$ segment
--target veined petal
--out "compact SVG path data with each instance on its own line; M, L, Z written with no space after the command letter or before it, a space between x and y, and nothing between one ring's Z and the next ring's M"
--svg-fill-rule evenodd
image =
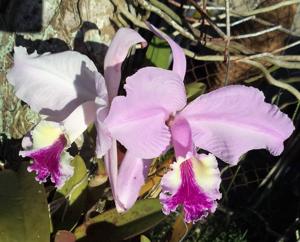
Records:
M140 43L141 43L144 48L148 44L137 32L131 29L127 28L121 28L117 32L112 41L106 54L104 62L104 74L108 91L110 101L117 95L119 87L121 76L121 68L122 64L126 57L130 48L134 45Z
M145 160L138 158L134 156L129 152L127 152L121 164L118 175L117 186L117 190L116 194L120 203L119 208L122 208L122 210L119 209L119 212L123 212L127 210L133 206L139 195L140 189L145 182L149 171L150 165L152 160Z
M56 184L57 187L61 187L68 178L72 176L73 172L73 168L70 164L71 156L66 152L64 150L67 144L67 140L62 131L58 123L51 122L45 121L41 121L31 133L32 137L32 150L21 151L20 155L24 157L29 157L33 159L33 162L28 168L29 171L35 171L37 176L36 175L36 180L42 182L46 182L46 178L50 176L52 182Z
M112 137L116 139L130 151L133 156L145 159L150 159L159 156L166 148L169 144L170 140L170 134L169 129L166 125L165 122L168 117L168 115L165 110L159 107L147 108L142 104L144 104L142 100L138 102L134 99L122 96L119 96L114 98L108 115L103 124L106 126Z
M179 75L182 81L183 81L186 73L186 60L185 55L182 48L173 40L168 36L149 23L146 23L151 31L161 38L166 40L169 44L172 50L173 58L173 71Z
M195 145L212 153L221 159L231 164L236 164L241 156L248 151L254 149L267 149L274 155L278 155L284 150L283 142L290 136L294 129L292 121L274 105L263 102L265 98L262 92L255 88L237 85L222 88L201 96L189 104L179 115L187 119L191 127L193 139Z
M210 213L215 212L217 205L216 200L221 198L221 193L219 192L219 188L221 180L216 158L212 155L205 155L203 154L197 157L184 158L179 157L176 162L171 165L171 170L161 180L162 192L160 195L160 200L163 206L163 212L168 215L171 212L175 212L178 206L182 206L185 213L184 221L188 223L197 221L205 217Z
M14 65L7 75L8 80L15 88L17 96L24 101L29 104L32 109L43 114L50 116L52 120L60 121L66 118L77 106L86 101L94 100L97 95L96 90L96 82L100 81L104 82L103 77L99 78L99 74L93 62L87 57L75 51L69 51L53 54L48 53L40 56L35 53L28 55L25 47L16 47L14 57Z
M125 89L128 97L129 97L137 102L141 102L145 108L161 107L167 111L167 112L172 113L182 109L186 104L186 97L185 88L183 83L179 75L172 71L166 70L160 68L154 67L147 67L140 69L134 74L126 79Z

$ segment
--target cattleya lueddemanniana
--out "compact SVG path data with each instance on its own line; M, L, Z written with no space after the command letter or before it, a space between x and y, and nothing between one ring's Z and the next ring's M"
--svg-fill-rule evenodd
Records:
M121 77L121 66L129 50L134 45L139 43L146 47L146 41L136 32L128 28L123 28L118 31L107 52L104 62L104 79L92 61L86 56L74 51L67 51L53 54L49 53L39 55L35 52L29 55L24 47L14 47L14 64L7 74L7 79L15 88L16 96L30 105L31 109L43 115L43 119L21 143L26 150L20 152L20 156L30 157L33 161L27 170L36 172L36 180L44 183L49 176L56 187L61 187L73 173L73 167L69 164L72 158L66 150L83 132L89 124L95 122L98 131L97 140L97 152L99 157L104 155L101 149L107 146L106 142L112 147L116 146L116 141L109 139L102 133L101 123L107 115L111 101L117 94ZM110 168L109 156L105 156L105 162L109 172Z
M131 76L127 77L125 86L126 96L116 96L121 78L121 65L127 54L129 48L136 43L146 44L145 40L135 31L125 28L118 31L110 46L104 61L104 79L97 71L96 67L87 57L72 51L55 54L27 55L26 50L20 47L15 48L15 63L8 75L8 79L15 87L17 96L29 104L32 109L47 116L47 121L41 121L31 133L30 149L21 152L22 156L30 156L35 162L28 168L37 172L37 179L42 182L50 175L53 182L59 187L72 173L65 150L86 128L88 124L95 122L98 131L96 153L100 158L103 154L117 210L121 212L130 208L138 197L139 191L145 180L152 158L158 157L172 145L175 151L176 161L171 165L171 169L161 180L162 191L160 197L164 212L168 214L176 210L179 205L183 206L186 222L194 222L215 211L218 201L221 197L219 190L221 180L216 157L232 165L237 163L240 156L252 149L266 148L274 155L279 155L283 149L283 143L290 135L294 129L292 121L275 106L265 103L263 93L254 88L240 85L228 86L201 96L187 105L187 101L183 82L186 70L186 60L183 51L173 40L149 24L151 30L169 43L173 53L173 69L169 70L153 67L142 68ZM118 169L117 148L116 139L128 150ZM206 150L211 154L197 154L197 147Z
M150 159L158 156L168 149L171 143L175 152L176 162L171 165L171 170L162 178L160 199L165 214L175 211L179 205L184 209L186 222L194 222L216 210L217 200L221 198L219 188L221 180L217 162L215 156L232 165L236 165L241 156L249 150L258 149L267 149L274 155L280 155L284 148L283 142L290 136L294 129L292 121L274 105L264 102L265 97L262 92L255 88L241 85L230 85L200 96L187 105L187 100L183 82L186 70L186 61L183 51L173 40L153 27L149 26L155 33L168 41L173 51L173 67L171 71L155 67L140 68L136 73L127 78L125 86L126 96L118 96L113 99L109 113L104 122L107 131L124 146L131 157L139 157L141 162L145 159ZM137 167L137 164L132 162L128 166L118 181L126 180L126 174ZM196 148L202 148L211 154L198 154ZM129 192L129 188L122 193Z

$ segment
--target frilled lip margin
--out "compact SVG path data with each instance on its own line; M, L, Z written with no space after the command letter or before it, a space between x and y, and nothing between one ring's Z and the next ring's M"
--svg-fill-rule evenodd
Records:
M67 143L66 137L62 134L51 145L38 149L26 151L21 151L20 154L23 157L29 157L33 159L32 164L28 168L29 173L33 171L36 173L36 180L40 182L46 182L47 178L50 176L51 181L58 187L60 187L64 184L65 180L69 178L73 173L73 167L68 164L69 163L64 161L63 156L66 156L64 150Z
M205 217L210 213L215 212L217 205L216 200L221 198L221 194L219 191L220 180L218 167L204 167L204 171L200 171L206 173L204 178L206 181L202 180L199 185L199 179L196 178L198 171L194 170L200 168L195 162L204 163L200 160L191 158L183 161L180 165L178 161L171 166L172 170L165 175L162 180L162 192L160 196L160 200L163 206L163 211L167 216L171 212L175 212L179 206L182 206L185 214L184 220L188 223L193 222L193 223Z

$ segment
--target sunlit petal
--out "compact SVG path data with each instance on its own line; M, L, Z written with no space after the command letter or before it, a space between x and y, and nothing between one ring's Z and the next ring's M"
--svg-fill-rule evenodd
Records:
M212 153L221 159L231 164L236 164L241 156L249 150L258 149L267 149L274 155L278 155L284 150L283 142L290 136L294 129L292 121L274 105L269 104L264 102L265 96L256 88L238 85L221 88L201 96L188 105L180 114L188 121L192 130L192 134L195 145Z
M117 32L112 41L106 54L104 62L104 74L108 91L110 101L117 95L119 87L121 76L121 68L122 64L126 57L130 48L134 45L140 43L141 43L144 48L146 45L146 41L135 31L131 29L127 28L121 28Z
M156 108L148 109L144 107L143 102L137 102L127 97L120 96L113 99L109 114L104 123L111 135L129 150L133 156L146 159L150 159L159 156L166 148L170 142L170 135L169 128L166 126L165 121L168 116L163 108Z
M152 108L159 107L164 108L167 112L172 113L182 109L186 104L186 97L185 88L183 83L179 76L175 72L155 67L147 67L139 69L133 76L127 77L125 87L127 96L136 101L141 103L145 108Z
M172 50L173 58L173 71L179 75L182 81L183 81L186 73L186 60L185 55L182 48L173 40L168 36L164 33L160 31L155 27L152 25L148 23L147 24L148 26L152 32L153 32L161 38L165 39L169 44Z
M121 164L118 175L117 186L117 190L116 194L118 198L118 200L121 204L122 208L119 212L123 212L127 210L133 206L139 195L139 192L147 177L151 162L151 160L145 160L138 158L134 156L129 152L127 152Z
M95 121L96 117L96 110L104 107L99 107L94 101L90 101L82 104L77 107L66 119L61 122L64 128L64 132L68 135L69 143L73 142L85 131L87 127Z
M8 81L14 86L18 97L30 105L33 110L49 116L56 121L60 121L66 118L77 106L86 101L94 100L96 96L96 82L100 81L104 82L93 63L89 58L75 51L69 51L53 54L48 53L40 56L35 53L28 55L25 47L15 47L14 60L14 64L7 75Z

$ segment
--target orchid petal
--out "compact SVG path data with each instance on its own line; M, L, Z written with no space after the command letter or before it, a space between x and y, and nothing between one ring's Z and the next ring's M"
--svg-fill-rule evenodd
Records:
M69 143L73 143L86 129L89 125L95 121L96 117L96 113L97 109L102 108L104 107L100 107L93 101L89 101L84 103L79 106L63 121L61 123L64 127L66 135L67 134Z
M105 118L107 117L108 109L107 107L103 109L98 109L96 115L96 127L97 131L96 144L96 156L99 158L103 157L110 148L112 144L112 139L111 135L106 126L104 122Z
M104 74L108 91L110 101L117 95L121 78L121 66L127 55L129 50L132 46L136 44L141 43L144 48L147 43L137 32L131 29L127 28L121 28L117 32L112 41L106 54L104 62Z
M102 106L102 107L106 106L107 108L108 104L108 93L106 85L106 83L103 77L100 73L96 72L94 73L95 77L95 83L96 93L97 95L95 101L98 106Z
M182 48L173 40L167 35L159 30L151 24L147 23L147 25L151 31L161 38L166 40L170 46L172 50L173 58L173 66L172 70L179 75L182 81L183 81L185 76L186 70L186 60L185 55Z
M152 67L147 67L139 70L133 75L127 78L126 81L125 88L128 96L129 96L137 102L143 103L143 107L147 108L160 107L165 109L167 112L172 113L182 109L186 104L186 97L184 85L180 78L177 74L172 71L166 70L160 68Z
M117 148L117 144L116 140L112 140L111 148L109 150L105 155L104 157L104 161L107 173L110 183L113 196L115 201L116 207L118 210L123 209L119 207L119 204L121 203L118 202L116 194L117 185L118 165Z
M150 166L152 159L145 160L138 158L134 156L129 152L127 152L121 164L119 171L117 183L117 194L118 200L122 205L123 210L118 212L123 212L131 208L137 199L138 198L140 189L145 182L145 180L147 177Z
M145 159L150 159L159 156L166 148L169 144L170 140L170 133L168 128L165 123L168 115L161 107L145 108L143 101L137 102L128 97L120 96L114 98L108 115L104 122L108 130L115 139L116 139L130 151L133 156Z
M221 159L231 164L236 164L241 156L249 150L256 149L266 148L274 155L278 155L284 150L283 141L290 136L294 129L292 121L274 105L263 102L265 98L263 93L254 88L238 85L221 88L201 96L188 105L180 114L187 119L192 130L193 140L195 145L212 153Z
M195 157L189 157L189 155L185 158L181 157L177 158L177 161L171 165L171 170L161 180L162 192L160 195L160 200L163 206L163 212L167 215L171 212L175 212L178 206L182 205L185 213L185 222L195 222L205 217L210 213L215 212L217 205L216 200L221 198L221 193L219 192L219 188L221 180L216 158L212 155L203 155L205 154Z
M104 82L103 78L101 77L92 61L87 57L77 52L69 51L53 54L48 53L39 56L35 53L28 55L25 47L16 47L14 57L14 65L7 75L8 81L14 86L18 97L29 104L33 110L49 116L56 121L60 121L66 118L77 106L86 101L94 100L96 96L96 81L100 81Z

